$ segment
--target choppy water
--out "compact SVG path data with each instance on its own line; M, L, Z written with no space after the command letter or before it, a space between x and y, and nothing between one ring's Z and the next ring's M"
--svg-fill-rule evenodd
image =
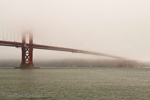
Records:
M0 68L0 100L150 100L150 69L138 68L52 68L30 69L22 69L4 68Z

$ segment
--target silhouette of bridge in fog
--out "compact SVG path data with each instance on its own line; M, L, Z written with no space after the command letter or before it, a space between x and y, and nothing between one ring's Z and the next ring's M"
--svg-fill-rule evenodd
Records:
M20 68L34 68L33 59L33 49L40 49L51 50L62 51L76 53L90 54L93 55L103 56L115 58L123 60L123 67L128 67L128 59L121 57L113 55L97 52L90 51L77 49L69 48L55 46L51 46L42 44L41 46L41 44L37 44L33 43L33 36L32 31L25 31L27 32L23 32L22 35L22 42L16 42L5 40L1 39L3 40L0 40L0 46L8 46L20 48L22 49L22 60L20 66ZM29 43L26 42L26 35L29 35ZM6 33L5 35L6 39L8 37Z

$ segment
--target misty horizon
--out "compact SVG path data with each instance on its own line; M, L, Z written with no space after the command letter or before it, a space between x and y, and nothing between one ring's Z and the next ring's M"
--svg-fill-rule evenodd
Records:
M77 58L79 59L59 59L59 60L57 59L53 60L55 59L51 60L35 60L34 62L34 66L39 67L124 67L123 64L123 60L113 59L87 59L79 58L81 59ZM19 60L10 59L8 60L1 60L0 63L0 67L18 67L21 63L21 61ZM142 62L133 60L129 60L128 63L128 67L148 67L150 64L149 62Z

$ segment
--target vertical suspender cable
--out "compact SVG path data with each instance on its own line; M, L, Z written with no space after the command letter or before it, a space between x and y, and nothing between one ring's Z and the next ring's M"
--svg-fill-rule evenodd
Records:
M7 41L9 41L9 29L7 29Z
M8 32L6 27L6 29L6 42L7 40L7 34Z
M16 30L14 28L14 43L15 41Z
M19 40L19 34L17 30L17 43Z
M2 41L4 38L4 26L2 29Z

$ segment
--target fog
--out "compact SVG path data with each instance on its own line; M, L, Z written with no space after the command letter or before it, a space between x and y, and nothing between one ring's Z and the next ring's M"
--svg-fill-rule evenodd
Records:
M39 44L53 45L58 46L74 48L93 51L114 55L127 58L145 61L150 61L150 44L149 40L150 36L150 28L149 30L150 22L150 12L149 14L150 6L150 0L0 0L0 40L3 40L3 35L6 35L6 40L17 41L21 41L21 34L23 29L27 30L32 29L34 36L34 43ZM98 56L72 53L56 51L42 50L34 50L34 60L42 60L59 59L78 58L103 59L106 57L100 57ZM0 59L21 59L21 48L8 47L0 46Z

